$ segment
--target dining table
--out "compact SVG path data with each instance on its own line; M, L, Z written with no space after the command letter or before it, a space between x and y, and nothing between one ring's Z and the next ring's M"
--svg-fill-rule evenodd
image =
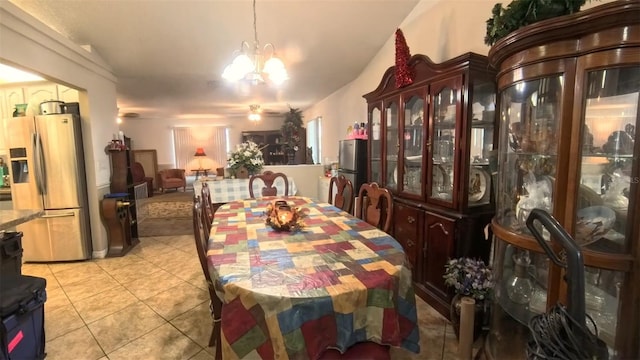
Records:
M343 353L354 344L367 341L402 348L415 353L420 352L416 304L409 262L400 244L390 235L328 203L316 202L310 198L290 196L286 197L271 197L233 201L221 206L215 214L208 242L207 258L209 271L223 301L221 327L221 346L223 359L259 358L266 359L319 359L326 349L335 349ZM275 230L266 224L268 206L277 200L284 201L298 214L303 214L303 226L291 232Z

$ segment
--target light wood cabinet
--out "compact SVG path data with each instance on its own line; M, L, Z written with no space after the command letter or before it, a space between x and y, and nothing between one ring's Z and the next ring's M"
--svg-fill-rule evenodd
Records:
M449 303L454 294L445 286L442 278L446 261L451 258L466 256L482 258L488 262L490 242L485 239L483 230L493 215L493 190L490 160L493 155L497 125L495 115L495 74L485 56L469 53L437 65L423 55L413 55L408 63L415 77L412 84L399 88L395 86L394 66L386 71L376 90L364 95L368 108L368 160L368 180L377 182L392 192L394 200L394 222L392 234L403 247L413 266L413 275L417 293L444 316L449 317Z
M492 62L498 69L500 135L498 157L500 168L497 184L498 195L496 215L492 222L496 238L494 261L497 288L492 313L489 351L493 358L525 358L524 350L516 353L514 349L524 349L529 338L529 321L559 303L567 305L571 301L565 280L565 270L551 262L525 223L531 208L544 209L554 217L579 246L583 256L586 307L584 311L592 317L600 337L608 346L613 359L638 359L640 332L640 186L640 142L636 131L640 126L640 1L615 1L572 15L565 16L521 28L495 44L488 53ZM528 291L515 293L511 284L517 275L531 284ZM557 240L540 228L545 241L559 251Z
M10 85L4 87L0 87L0 115L4 118L12 117L16 104L28 104L27 115L34 116L39 115L39 106L41 102L52 100L57 100L65 102L78 102L79 96L78 91L72 88L49 82L37 82L35 83L25 83Z

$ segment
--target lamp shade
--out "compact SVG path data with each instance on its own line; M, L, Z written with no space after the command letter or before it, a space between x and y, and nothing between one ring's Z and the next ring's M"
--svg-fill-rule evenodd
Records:
M205 153L203 148L197 148L195 154L193 155L197 157L206 156L206 153Z

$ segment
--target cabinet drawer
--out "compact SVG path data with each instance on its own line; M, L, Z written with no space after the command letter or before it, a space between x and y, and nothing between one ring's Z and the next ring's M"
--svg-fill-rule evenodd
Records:
M418 256L421 252L420 230L423 220L423 211L418 209L399 204L396 204L394 208L394 237L403 247L408 257L414 268L416 268L418 264Z

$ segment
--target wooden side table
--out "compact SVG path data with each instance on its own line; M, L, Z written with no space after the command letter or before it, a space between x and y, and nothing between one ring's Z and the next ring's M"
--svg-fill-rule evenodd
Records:
M208 176L208 172L212 169L208 168L205 168L207 169L192 169L191 171L192 173L195 172L195 180L197 180L201 174L206 177Z

